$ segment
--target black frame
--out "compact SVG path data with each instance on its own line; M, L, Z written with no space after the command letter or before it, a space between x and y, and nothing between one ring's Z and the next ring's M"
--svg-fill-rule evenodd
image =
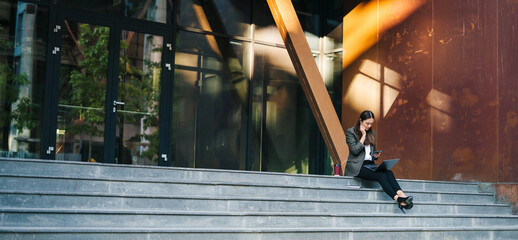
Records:
M175 33L170 24L158 23L126 17L114 16L78 9L53 5L50 10L49 33L49 38L47 50L47 80L45 90L45 107L44 126L41 149L41 159L55 159L55 150L47 154L48 147L55 147L56 139L58 95L60 72L61 50L56 54L51 53L55 47L62 47L62 30L54 30L57 24L63 26L64 20L68 20L109 27L110 34L107 87L105 108L106 112L104 144L105 148L104 157L106 163L115 163L116 114L108 110L113 107L113 101L117 100L120 47L120 37L123 30L146 33L164 37L164 45L171 44L171 50L164 46L161 64L162 69L160 102L166 104L160 104L159 114L161 119L159 127L160 131L159 158L158 166L171 166L170 158L171 154L170 141L169 137L172 133L172 109L168 103L172 102L174 70L174 39ZM167 70L166 64L171 64L171 71ZM161 157L165 153L167 160Z

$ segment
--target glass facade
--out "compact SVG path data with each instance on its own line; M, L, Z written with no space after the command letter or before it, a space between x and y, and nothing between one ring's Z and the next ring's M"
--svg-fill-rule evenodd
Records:
M181 31L178 36L175 59L176 64L173 109L173 147L175 166L189 166L205 168L246 169L248 108L249 94L250 43L203 34Z
M284 48L268 46L258 44L255 48L254 76L253 80L254 84L253 91L255 95L253 105L257 110L252 113L257 115L253 117L256 131L252 134L257 138L254 148L261 153L254 159L254 163L259 165L259 169L265 171L300 173L308 173L309 153L310 149L309 142L309 119L311 112L303 91L287 52Z
M298 173L331 174L331 161L296 74L266 1L253 0L184 0L176 2L164 0L74 1L59 0L22 2L0 0L0 28L1 65L0 92L2 115L0 132L2 156L8 156L145 165L153 165ZM313 1L295 0L294 6L336 109L341 109L341 21L342 15L341 1ZM56 11L49 14L48 8L56 5ZM20 114L29 107L31 114ZM58 18L65 12L71 17ZM139 30L131 29L135 25Z
M0 157L39 158L42 137L43 105L44 93L39 90L44 89L46 68L47 29L49 20L48 7L38 5L33 3L9 1L0 1L0 135Z

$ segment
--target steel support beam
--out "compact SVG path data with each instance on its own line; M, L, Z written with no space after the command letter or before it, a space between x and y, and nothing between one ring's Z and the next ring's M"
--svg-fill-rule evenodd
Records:
M270 9L277 26L280 32L305 94L332 159L335 164L340 164L345 165L347 160L348 150L346 142L345 134L328 93L323 79L316 64L293 6L291 0L267 0Z

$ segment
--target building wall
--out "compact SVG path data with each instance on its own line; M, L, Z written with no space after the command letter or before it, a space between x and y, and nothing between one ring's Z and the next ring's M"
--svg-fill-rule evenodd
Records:
M332 174L332 163L310 109L266 0L186 0L178 1L156 0L113 1L109 0L0 0L0 157L35 158L127 164L246 170L310 174ZM340 106L341 84L341 22L343 1L292 0L297 14L335 106ZM15 79L26 79L27 84L17 84Z
M516 101L518 96L518 49L517 45L518 1L507 0L489 1L463 1L429 0L406 19L385 32L378 31L378 42L343 70L342 124L345 130L355 124L361 111L368 107L376 113L377 147L383 150L382 159L401 158L394 171L398 178L502 182L518 182L518 168L513 160L518 154L518 106ZM401 21L396 18L378 20L378 29L383 29L383 25L393 25L393 21Z

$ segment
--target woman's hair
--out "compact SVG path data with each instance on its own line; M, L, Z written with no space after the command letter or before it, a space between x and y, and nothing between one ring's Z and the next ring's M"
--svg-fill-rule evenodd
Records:
M374 115L371 111L367 110L366 110L361 113L355 126L354 125L354 130L359 139L360 137L361 139L362 134L360 130L360 121L364 121L364 120L372 118L374 119ZM371 126L367 132L366 130L366 136L364 144L365 145L375 144L375 140L373 131Z

